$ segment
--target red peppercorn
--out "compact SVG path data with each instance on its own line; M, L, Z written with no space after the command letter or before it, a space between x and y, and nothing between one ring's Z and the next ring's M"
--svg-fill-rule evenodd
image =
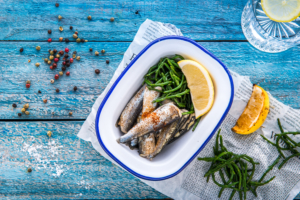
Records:
M64 65L66 65L66 62L64 61L61 63Z
M53 67L54 69L57 68L57 64L55 63L53 63Z
M78 35L78 31L75 31L75 34Z
M26 88L30 88L30 84L26 84Z
M49 43L53 41L52 40L50 37L48 40Z
M54 78L57 80L59 79L59 75L57 73Z
M51 64L50 68L52 71L54 69L52 65Z
M73 63L73 58L70 58L70 63Z
M68 53L69 51L69 49L67 48L65 48L65 52Z
M58 58L54 58L54 62L58 63L57 62L60 60Z
M64 54L64 51L61 50L60 52L59 50L59 54L62 55Z
M58 7L59 7L59 3L56 3L55 6Z
M69 76L70 74L69 70L68 72L67 70L66 75Z

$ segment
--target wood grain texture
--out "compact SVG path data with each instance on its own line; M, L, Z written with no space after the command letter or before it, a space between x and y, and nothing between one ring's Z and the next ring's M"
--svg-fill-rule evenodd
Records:
M130 174L108 161L92 148L91 144L80 139L76 135L80 128L83 122L11 122L7 123L1 122L0 127L0 199L60 199L64 198L85 199L130 199L167 198L165 196L140 181ZM45 133L50 129L53 133L53 137L49 138ZM28 174L27 169L32 167L32 172Z
M140 25L147 18L156 21L174 24L181 29L184 35L195 40L245 40L240 23L242 11L247 1L247 0L236 1L226 0L207 1L191 0L164 1L158 0L154 1L150 0L113 0L101 1L93 0L85 1L79 0L67 1L39 0L41 1L23 0L8 0L1 5L0 12L1 21L0 24L0 40L19 40L46 41L50 36L57 42L59 37L69 38L73 40L72 35L75 30L79 30L79 36L87 39L90 41L132 41L132 40ZM108 19L115 17L115 22L111 23ZM47 32L48 28L53 30L51 36ZM88 15L92 15L92 21L87 20ZM64 28L63 33L58 30L59 26ZM55 7L55 2L60 3L59 8ZM73 31L68 30L70 25L74 27ZM61 15L63 19L59 21L57 15Z
M67 44L63 43L27 42L0 42L0 55L3 59L0 68L0 113L0 119L20 119L17 115L23 104L29 103L31 115L27 116L22 115L21 119L86 119L94 102L104 89L111 78L129 44L125 42L90 42L82 44L72 43ZM295 108L300 108L299 86L300 64L298 57L300 50L298 46L282 53L274 54L263 53L253 48L249 43L243 42L202 42L201 44L223 61L228 68L242 75L249 76L252 82L261 85L275 97L284 103ZM53 85L49 82L60 69L50 70L48 65L41 60L48 55L48 49L64 49L67 45L72 51L76 50L81 57L80 61L76 61L67 69L72 73L68 78L65 74L57 81ZM96 56L88 50L90 46L95 50L106 49L105 55ZM32 83L30 89L25 89L25 82L29 79ZM101 74L97 75L93 72L97 68L101 69ZM41 66L37 68L34 66L35 62L41 62ZM14 110L11 103L17 103L18 107ZM24 47L24 53L19 53L19 47ZM38 45L42 47L38 52L34 47ZM49 100L47 104L42 103L43 98ZM79 88L76 92L72 91L75 85ZM68 113L73 111L73 116L69 118ZM109 64L104 63L106 59L110 60ZM54 92L56 88L60 89L59 93ZM42 95L37 93L38 89L42 91ZM27 63L28 59L32 59L31 63Z

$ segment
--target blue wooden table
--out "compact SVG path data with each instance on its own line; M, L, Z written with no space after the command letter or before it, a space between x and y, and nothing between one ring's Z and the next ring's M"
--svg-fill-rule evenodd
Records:
M42 199L74 198L83 199L163 199L168 197L156 191L105 159L92 148L91 144L79 139L76 135L80 129L98 95L103 91L113 74L140 25L147 18L176 25L184 35L197 41L217 56L232 70L242 75L250 76L253 83L258 83L275 97L293 108L299 108L300 70L300 48L296 47L282 53L276 54L263 53L253 48L245 39L240 24L241 15L246 0L235 1L229 0L155 0L110 0L104 1L88 0L58 1L46 0L8 0L1 2L0 11L0 147L0 199L21 199L25 198ZM48 49L63 50L66 46L71 52L75 51L81 57L80 61L75 61L68 70L71 76L64 75L52 85L49 81L60 71L61 65L53 71L42 59L49 56ZM24 103L29 103L29 115L18 116ZM76 43L72 36L75 31L79 31L79 37L89 41L84 43ZM59 42L59 37L70 38L70 43ZM105 53L95 57L94 52L105 49ZM31 86L28 90L25 86L27 80L31 80ZM52 131L52 138L48 138L47 131ZM95 74L95 69L100 69L101 74ZM92 20L87 20L88 15L92 15ZM37 51L35 46L40 46L41 50ZM35 66L36 62L41 63L40 67ZM111 17L115 18L115 22L110 22ZM48 43L47 38L52 38L52 42ZM14 102L18 108L11 107ZM78 90L74 91L73 86L77 86ZM59 31L60 25L65 30ZM28 172L28 168L32 168L32 172ZM73 31L68 28L73 25ZM68 112L74 113L71 117ZM59 2L59 7L54 6ZM88 51L91 47L93 52ZM58 20L60 14L62 19ZM52 33L48 34L50 28ZM21 47L24 51L20 52ZM48 102L44 103L45 98Z

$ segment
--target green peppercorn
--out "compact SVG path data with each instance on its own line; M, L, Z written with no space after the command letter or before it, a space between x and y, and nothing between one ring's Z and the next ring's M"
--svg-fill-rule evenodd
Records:
M95 55L98 56L99 54L98 50L97 52L96 50Z
M51 56L52 54L53 56L54 52L52 50L49 52Z
M77 39L76 38L78 37L77 34L73 34L73 38Z
M51 54L49 57L50 60L53 60L54 58L53 54L52 56Z
M25 111L25 114L28 115L31 113L29 111Z
M45 58L44 61L47 62L49 61L48 58Z
M60 54L56 54L56 58L60 58Z
M26 110L25 108L22 108L21 111L22 112L24 113Z
M52 136L52 132L50 131L48 131L47 134L48 137L51 137Z
M77 38L76 41L78 43L80 43L81 39L79 38Z
M29 108L29 104L28 103L24 105L23 108L28 109Z
M50 59L47 63L50 65L51 63Z
M58 18L60 21L62 18L62 16L59 15Z
M38 67L40 66L40 63L36 63L35 66Z
M37 46L36 49L37 50L39 51L41 48L40 46Z
M76 60L80 60L80 56L78 56L77 55Z
M30 84L31 82L32 81L28 80L27 79L26 84Z
M61 77L63 75L63 71L60 71L59 74Z

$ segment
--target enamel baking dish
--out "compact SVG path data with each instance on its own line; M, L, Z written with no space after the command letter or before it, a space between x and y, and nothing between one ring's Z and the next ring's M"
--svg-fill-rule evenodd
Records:
M121 74L108 92L98 110L96 120L96 132L99 143L105 152L115 161L127 171L140 178L148 180L157 181L170 178L181 172L199 153L205 146L212 137L226 116L231 106L234 94L233 82L230 73L224 64L206 49L192 40L184 37L176 36L168 36L157 39L144 48L132 61ZM143 81L143 77L147 72L149 68L158 62L160 58L173 55L178 53L188 59L199 62L206 68L212 77L215 88L215 100L211 109L201 120L194 132L190 131L185 134L174 142L168 145L151 161L139 156L137 150L131 150L126 145L115 142L122 134L118 126L116 128L116 123L125 106L141 85Z

